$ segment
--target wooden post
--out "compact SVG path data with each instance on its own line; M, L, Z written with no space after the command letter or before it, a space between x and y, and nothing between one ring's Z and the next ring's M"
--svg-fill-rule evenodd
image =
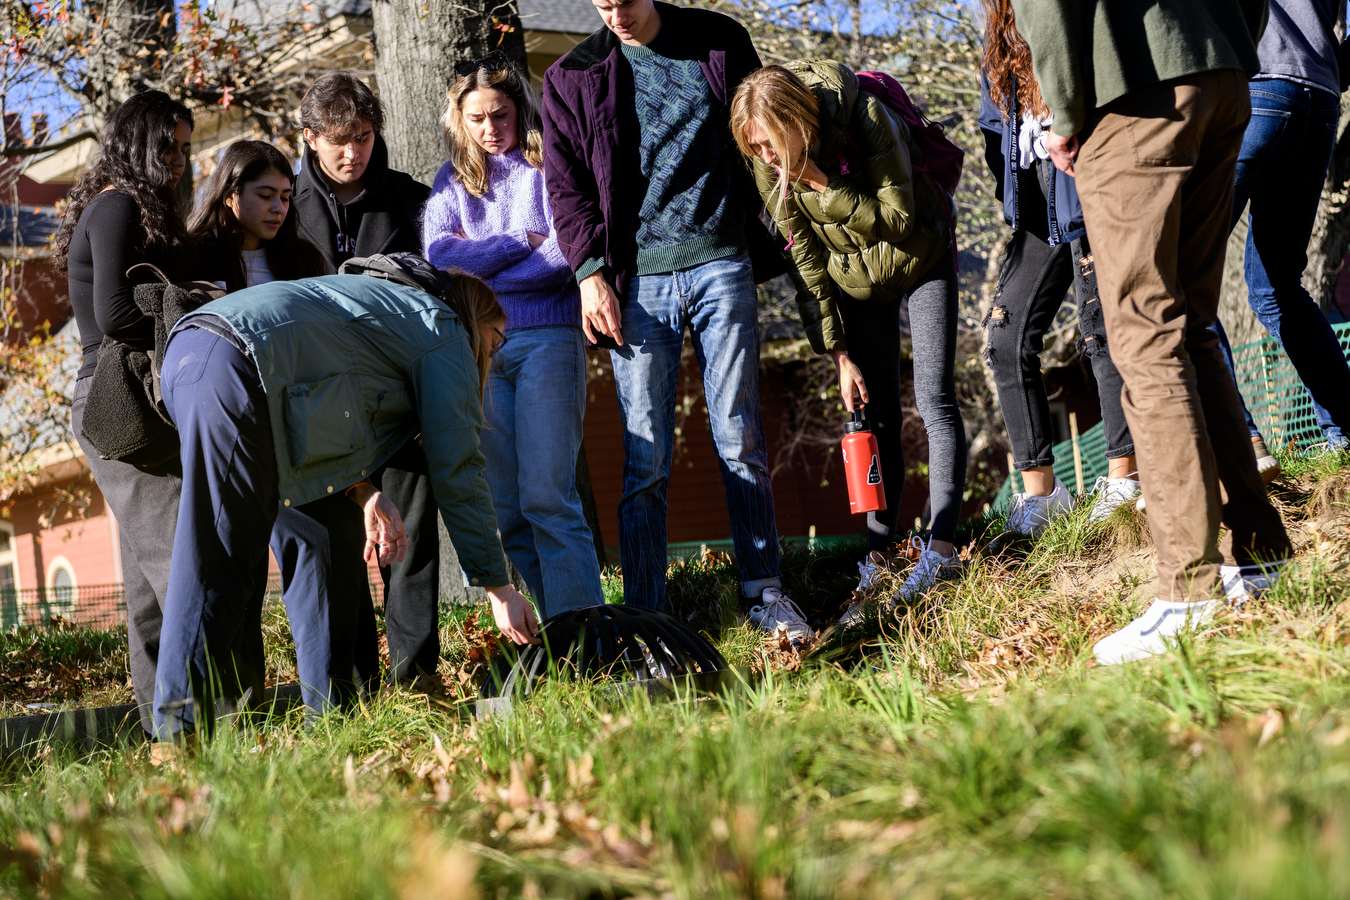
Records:
M1073 454L1077 494L1081 497L1085 492L1084 476L1077 421L1075 412L1069 412L1069 422Z
M1267 432L1273 436L1273 446L1278 446L1281 442L1283 429L1282 420L1279 414L1279 405L1275 395L1274 387L1270 364L1265 343L1258 342L1257 349L1260 355L1262 374L1262 381L1265 395L1263 404L1266 409L1268 419Z

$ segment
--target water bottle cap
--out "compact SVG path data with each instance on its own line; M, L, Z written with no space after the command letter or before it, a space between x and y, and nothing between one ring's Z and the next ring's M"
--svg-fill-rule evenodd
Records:
M846 422L844 428L846 434L869 431L868 423L863 414L864 410L864 405L860 402L855 402L854 408L851 421Z

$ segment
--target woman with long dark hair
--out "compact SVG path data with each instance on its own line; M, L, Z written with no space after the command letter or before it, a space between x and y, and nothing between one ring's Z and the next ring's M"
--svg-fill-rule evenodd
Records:
M269 143L243 139L228 146L203 189L203 195L188 225L190 239L196 246L197 264L193 274L198 279L221 282L231 292L274 280L291 280L325 274L325 263L317 248L298 235L297 218L290 205L294 188L293 168L284 153Z
M1068 288L1073 284L1078 307L1079 349L1091 364L1097 385L1107 444L1108 474L1097 480L1090 520L1098 523L1139 495L1133 443L1121 404L1122 379L1109 355L1092 251L1088 244L1074 179L1055 169L1044 143L1052 120L1033 73L1030 48L1017 31L1010 0L983 0L986 20L980 124L986 140L986 160L996 180L1012 236L1003 258L994 300L985 321L988 327L987 357L993 372L1016 468L1021 472L1024 491L1015 495L1007 519L1009 530L1034 535L1044 530L1052 519L1073 509L1073 497L1053 473L1053 427L1039 359L1045 333L1050 329Z
M118 521L127 610L131 676L144 727L151 731L150 705L153 701L163 602L166 595L181 484L181 469L177 454L171 446L162 466L145 468L102 458L80 435L87 397L105 334L143 351L154 349L154 320L140 312L132 296L138 281L150 281L150 276L128 275L128 269L140 262L153 263L171 277L183 277L178 265L186 248L186 230L173 192L187 165L193 122L189 110L160 91L145 91L130 98L112 113L104 129L98 159L71 192L69 205L54 240L54 266L68 273L70 299L84 349L72 406L72 425L97 485Z

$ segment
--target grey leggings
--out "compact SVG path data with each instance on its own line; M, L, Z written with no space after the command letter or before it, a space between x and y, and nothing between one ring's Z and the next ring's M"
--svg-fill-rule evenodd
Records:
M958 293L950 250L927 271L908 297L910 334L912 338L914 395L927 432L932 539L953 541L959 519L966 472L966 446L964 425L956 397L954 377ZM867 407L867 417L878 442L887 506L885 511L867 513L868 549L884 549L892 543L906 474L902 441L903 404L901 394L900 303L873 304L841 296L839 307L850 358L859 367L871 400Z

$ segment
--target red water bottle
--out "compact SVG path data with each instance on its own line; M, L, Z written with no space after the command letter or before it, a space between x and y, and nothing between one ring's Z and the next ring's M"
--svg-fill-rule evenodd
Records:
M863 405L855 399L855 403L852 421L845 423L845 436L842 442L843 457L851 511L856 514L886 509L882 476L880 468L878 445L874 435L868 430L868 423L863 417Z

